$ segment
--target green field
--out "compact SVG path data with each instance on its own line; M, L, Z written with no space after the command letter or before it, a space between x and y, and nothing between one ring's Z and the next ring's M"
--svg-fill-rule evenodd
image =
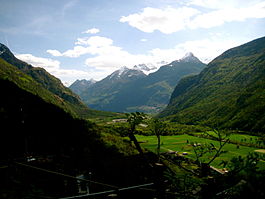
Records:
M177 151L180 153L186 152L189 154L186 156L194 159L195 157L194 151L192 146L191 143L198 143L202 144L206 143L210 143L214 144L215 148L219 146L219 142L213 140L187 135L177 135L173 136L161 136L161 152L173 151ZM243 146L238 146L234 144L227 143L224 147L223 150L227 152L220 155L222 156L217 157L213 163L212 164L213 166L218 167L222 167L219 165L222 161L223 160L228 161L232 159L233 157L240 156L244 157L248 155L248 153L254 152L256 150L260 148L249 147ZM157 144L157 140L156 136L145 136L137 135L137 138L140 143L141 141L141 146L146 149L155 152L156 150ZM207 161L209 159L214 155L212 154L206 154L203 160ZM265 163L263 161L262 163L261 167L265 167Z
M260 137L251 135L243 134L233 134L229 135L229 140L231 141L245 143L252 144L256 144L257 146L257 140L258 142L259 138ZM215 137L217 137L215 132L211 131L207 131L206 134L204 133L197 133L203 135L209 135ZM261 146L263 146L262 142L260 145Z

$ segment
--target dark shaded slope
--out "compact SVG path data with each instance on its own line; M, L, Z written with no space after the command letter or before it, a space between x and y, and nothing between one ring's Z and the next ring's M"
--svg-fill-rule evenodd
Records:
M182 79L176 87L172 95L169 105L160 115L162 118L166 116L175 121L183 123L200 123L212 126L231 128L237 128L245 130L252 130L259 131L265 129L265 60L265 38L261 38L243 45L229 50L224 53L211 62L199 75L189 77Z
M83 116L88 114L89 110L81 101L78 96L79 95L74 94L71 90L63 85L60 80L55 77L51 75L42 68L34 67L16 58L13 54L7 47L2 44L0 44L0 58L1 58L10 64L16 67L22 72L25 74L29 75L31 77L37 82L44 88L63 99L70 104L73 111L77 114Z
M66 111L74 115L75 115L75 110L73 110L73 104L70 103L62 98L42 87L42 85L37 82L31 77L22 72L14 66L8 63L2 59L0 57L0 78L4 80L8 80L14 83L20 88L27 91L41 98L45 101L53 104L60 107Z
M87 134L91 139L97 137L95 133L91 138L89 132L94 134L93 125L87 122L73 118L72 106L68 102L42 87L31 77L25 74L15 67L0 59L0 86L1 94L0 103L1 141L2 152L4 152L1 157L6 156L20 156L26 152L29 151L36 153L64 153L63 150L69 150L72 145L78 146L83 133ZM25 137L27 140L27 147L25 144Z
M53 104L45 102L42 99L35 95L17 87L17 85L10 81L1 79L0 81L1 97L0 103L1 139L1 160L5 157L22 157L25 153L44 154L64 154L75 153L76 158L77 158L85 154L80 151L86 145L88 144L97 137L93 129L93 125L84 121L72 118L72 116ZM86 143L84 143L83 136L87 138ZM75 151L71 151L73 147Z
M26 198L32 199L41 198L59 198L66 196L78 195L77 190L77 184L76 180L71 179L23 166L17 162L74 176L81 174L87 174L92 171L93 180L123 187L147 183L152 178L148 163L137 156L131 157L125 157L117 152L116 146L108 146L102 141L100 128L88 121L74 118L71 113L64 110L68 110L67 103L61 98L40 86L33 78L23 73L15 67L0 59L0 88L1 92L0 107L0 198L15 198L13 199ZM144 196L145 192L138 192L130 194L126 193L125 198L154 198L149 194ZM108 187L97 184L91 184L90 188L95 192L102 191L110 187ZM26 157L30 157L28 162Z

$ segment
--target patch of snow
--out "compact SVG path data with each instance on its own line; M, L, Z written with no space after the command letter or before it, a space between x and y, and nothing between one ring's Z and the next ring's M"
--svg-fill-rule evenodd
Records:
M118 76L120 77L124 72L128 71L128 68L125 66L124 66L118 70Z
M186 62L193 62L197 63L201 61L196 57L194 55L192 52L187 52L189 53L186 53L184 57L179 60L179 61Z
M185 59L190 57L194 57L194 56L192 52L187 52L182 59Z
M147 63L139 64L134 66L133 69L142 71L144 74L149 75L150 73L154 73L155 72L162 66L167 64L169 63L165 61L161 61L159 62L151 63Z
M124 66L118 70L114 71L110 76L109 78L112 79L114 77L119 78L129 70L130 69L125 66Z
M93 84L97 82L97 81L92 78L89 80L92 84Z
M168 62L164 61L159 61L161 62L149 63L145 63L139 64L129 68L125 66L121 67L120 69L113 72L109 77L109 79L116 78L120 78L122 76L127 75L127 77L131 77L137 75L137 73L129 74L126 73L130 72L131 70L135 70L143 72L146 75L150 75L148 74L156 72L161 66L168 64Z
M0 51L0 55L1 55L5 52L5 48L3 51Z

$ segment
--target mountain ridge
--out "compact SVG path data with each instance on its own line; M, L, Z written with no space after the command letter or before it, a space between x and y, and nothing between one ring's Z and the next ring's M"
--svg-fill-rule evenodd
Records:
M0 43L0 50L1 78L14 82L21 88L29 92L39 96L47 102L52 103L58 106L68 112L77 117L85 118L96 117L100 115L107 115L112 114L90 109L83 103L78 95L72 92L69 88L65 87L59 79L48 73L45 69L33 66L16 58L12 52L4 45Z
M34 67L31 65L16 58L12 52L4 45L0 43L0 50L1 52L0 57L12 65L16 66L16 67L24 73L30 76L47 89L61 97L67 101L68 101L75 104L81 104L81 102L78 95L74 94L71 90L65 87L59 79L49 74L45 69L38 67Z
M89 106L94 109L118 112L130 112L134 111L151 112L158 112L161 108L165 107L169 100L171 92L172 92L174 87L180 78L186 75L199 72L206 65L194 58L188 61L184 60L177 60L160 67L156 72L147 75L141 70L139 68L135 69L135 67L131 69L124 67L115 71L110 75L88 88L80 94L81 99ZM193 54L189 54L190 56L194 56ZM141 66L146 69L142 64Z
M265 120L265 116L261 113L265 108L264 99L265 71L265 36L237 47L228 50L210 62L204 70L200 74L184 78L178 83L173 92L169 104L165 110L160 113L160 117L167 117L173 120L182 123L203 124L217 127L230 128L237 128L245 130L261 130L265 128L263 123Z
M80 79L82 80L77 80L72 83L69 87L69 89L70 89L75 93L78 95L79 95L85 90L91 86L95 83L98 82L93 79L88 80L84 79Z

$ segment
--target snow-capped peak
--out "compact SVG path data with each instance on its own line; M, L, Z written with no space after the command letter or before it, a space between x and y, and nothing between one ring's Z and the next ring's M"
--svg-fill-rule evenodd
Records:
M118 72L118 76L120 76L124 73L130 69L125 66L124 66L117 71Z
M159 61L161 62L151 63L147 63L139 64L134 66L133 69L142 71L144 73L147 75L151 73L155 72L162 66L168 64L168 62L164 61Z
M201 61L196 57L194 55L192 52L189 52L185 54L184 57L179 60L179 61L186 62L195 62L196 63Z
M189 58L190 57L194 57L194 54L191 52L187 52L182 59Z
M136 65L132 68L136 70L146 71L150 71L151 69L145 64L139 64L137 65Z
M89 80L92 84L93 84L97 82L97 81L92 78Z
M110 79L114 77L119 77L117 78L121 77L125 72L126 74L126 71L131 70L125 66L122 67L118 70L114 71L110 76L109 79L110 77Z
M164 61L160 61L162 62L150 63L145 63L134 65L134 66L129 68L125 66L121 67L120 69L113 72L108 78L111 79L115 78L114 79L126 77L131 77L135 76L148 75L151 73L156 72L160 67L160 66L168 64L168 62Z

